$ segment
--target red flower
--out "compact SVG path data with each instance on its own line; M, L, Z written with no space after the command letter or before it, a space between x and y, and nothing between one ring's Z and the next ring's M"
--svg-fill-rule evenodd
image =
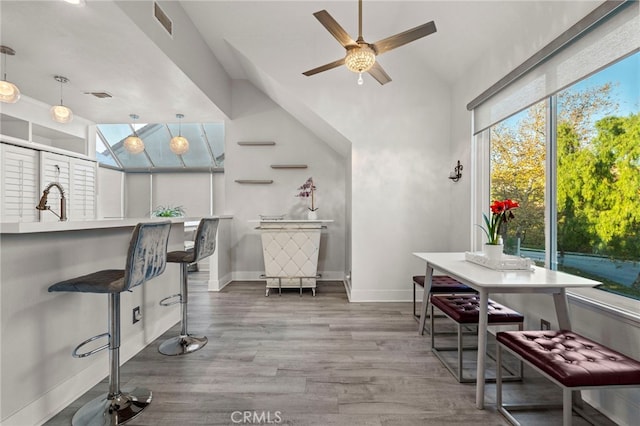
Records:
M507 222L515 217L511 210L519 207L519 203L510 199L506 199L502 201L496 200L490 205L491 215L491 220L484 213L483 216L486 228L481 227L487 236L488 240L488 244L499 244L501 226L503 222Z

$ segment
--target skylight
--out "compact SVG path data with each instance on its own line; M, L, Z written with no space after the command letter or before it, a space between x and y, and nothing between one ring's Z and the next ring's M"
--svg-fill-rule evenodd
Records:
M183 123L180 129L178 124L153 124L135 123L133 124L101 124L97 126L96 151L97 158L100 164L130 172L141 171L184 171L189 168L195 171L209 170L214 171L222 171L224 167L224 123ZM189 140L189 151L182 155L176 155L169 148L169 140L180 133ZM134 129L137 134L144 142L145 150L137 154L132 154L125 149L123 143L126 138L134 134Z

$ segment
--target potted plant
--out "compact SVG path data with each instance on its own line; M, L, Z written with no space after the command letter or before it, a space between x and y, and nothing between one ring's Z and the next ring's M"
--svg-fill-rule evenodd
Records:
M299 197L310 198L311 200L311 205L308 209L308 220L317 220L317 215L316 211L319 209L315 205L315 192L316 188L313 181L313 177L309 177L303 185L298 188L300 192L295 196Z
M501 201L495 200L490 206L491 214L490 218L483 212L485 227L481 227L487 237L487 242L484 247L485 254L491 259L501 258L503 248L502 239L500 235L502 224L507 222L515 218L512 210L519 207L518 202L508 199Z
M181 206L158 206L151 214L152 217L181 217L185 216L185 209Z

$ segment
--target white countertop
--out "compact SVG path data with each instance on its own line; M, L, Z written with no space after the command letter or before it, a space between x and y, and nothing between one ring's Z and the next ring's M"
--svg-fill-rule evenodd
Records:
M332 220L327 220L319 219L315 220L301 219L282 219L268 220L252 219L247 222L254 223L276 224L289 223L328 223L335 222Z
M169 220L173 223L184 223L199 222L200 217L175 217L169 218L162 217L152 218L119 218L84 221L28 222L22 222L0 223L0 233L5 234L22 234L71 231L97 229L129 227L134 227L141 222L159 222ZM230 216L213 216L222 219L228 219L233 218Z

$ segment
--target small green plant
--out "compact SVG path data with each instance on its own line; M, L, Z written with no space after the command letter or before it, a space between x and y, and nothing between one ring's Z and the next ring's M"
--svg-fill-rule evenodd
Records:
M152 217L180 217L185 216L185 211L182 206L174 206L176 207L168 206L158 206L152 213Z

